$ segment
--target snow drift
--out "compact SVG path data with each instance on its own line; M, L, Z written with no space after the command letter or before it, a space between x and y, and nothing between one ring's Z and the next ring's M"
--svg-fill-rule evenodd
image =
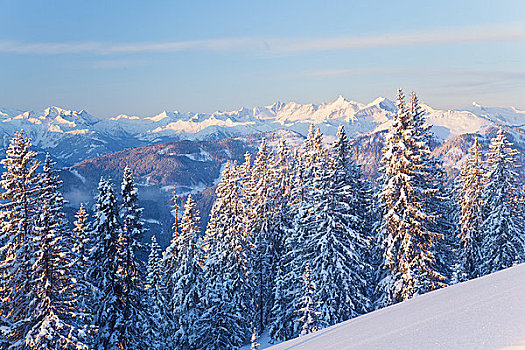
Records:
M480 278L432 292L412 299L359 317L302 337L278 344L270 349L311 349L315 350L342 349L497 349L525 349L525 263L517 266Z

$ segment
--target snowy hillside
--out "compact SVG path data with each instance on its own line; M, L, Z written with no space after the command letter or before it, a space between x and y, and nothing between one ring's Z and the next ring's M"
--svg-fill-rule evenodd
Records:
M40 111L19 111L0 108L0 135L2 135L4 148L14 131L24 129L37 148L54 153L59 161L65 165L70 165L85 159L110 153L129 147L184 139L195 140L213 140L285 128L305 135L310 124L315 123L325 135L334 136L340 123L344 125L350 138L369 132L384 130L389 127L395 108L393 101L380 97L367 104L351 101L340 96L335 101L319 104L301 104L293 102L284 103L279 102L266 106L241 109L229 112L201 113L182 113L178 111L166 112L147 117L120 115L106 119L98 118L84 111L73 111L55 107L50 107ZM437 110L425 105L428 122L434 125L433 130L439 139L446 140L462 134L476 132L495 124L520 127L525 125L525 112L514 108L487 108L474 103L468 110Z
M314 350L345 349L482 349L525 349L525 263L499 272L423 295L396 305L391 306L317 332L309 335L276 345L270 349L310 349Z

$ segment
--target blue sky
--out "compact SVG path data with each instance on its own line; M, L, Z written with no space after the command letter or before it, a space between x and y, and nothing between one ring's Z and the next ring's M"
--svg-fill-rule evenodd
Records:
M152 115L164 110L207 112L270 104L276 100L319 103L335 99L339 95L366 103L378 96L393 98L397 86L416 91L424 102L439 108L463 107L475 101L485 105L511 105L525 109L525 1L447 1L270 1L73 1L44 1L0 0L0 80L0 106L15 109L40 109L50 105L87 110L93 114L104 117L121 113L143 115Z

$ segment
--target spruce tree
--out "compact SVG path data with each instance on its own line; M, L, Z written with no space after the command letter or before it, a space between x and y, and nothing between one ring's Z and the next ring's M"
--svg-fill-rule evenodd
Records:
M58 189L61 183L54 169L54 165L48 154L43 167L42 186L39 203L40 207L40 214L35 222L36 244L35 259L30 276L34 293L34 299L30 301L32 326L26 335L26 343L30 349L68 349L81 347L78 337L78 331L75 324L78 306L78 297L72 265L72 242L71 237L66 230L63 209L64 200Z
M485 177L485 185L483 197L484 201L483 206L484 215L483 226L483 231L481 239L481 265L478 274L482 276L506 268L525 261L525 243L523 221L523 215L520 203L520 192L517 181L517 174L515 170L515 158L517 151L512 148L512 144L508 142L501 128L491 142L490 148L487 154L487 165L488 171Z
M251 292L254 286L253 280L249 274L249 265L247 260L248 242L243 234L245 232L242 221L242 206L239 179L239 172L234 164L228 163L224 169L221 182L218 184L216 192L217 198L212 209L210 220L205 236L205 244L207 248L203 274L203 282L205 286L201 300L202 306L204 311L199 320L197 327L199 334L199 342L198 347L202 349L219 349L240 347L249 338L249 312L251 304Z
M251 343L250 350L257 350L261 344L257 342L258 337L257 331L255 327L254 326L253 329L252 335L250 339L250 345Z
M197 323L202 312L200 300L203 288L202 283L202 264L203 252L199 240L199 233L200 217L194 201L189 194L184 209L184 214L181 221L179 240L177 249L178 253L178 267L174 275L176 281L177 281L173 295L173 312L174 316L177 321L178 328L174 335L174 340L175 348L180 349L193 349L197 348L198 340Z
M150 253L148 258L146 283L147 291L147 309L150 321L146 334L151 349L159 350L171 348L171 333L173 328L170 322L169 312L167 309L168 304L167 299L168 295L162 268L162 261L160 255L160 247L157 242L155 235L151 237Z
M429 203L436 191L427 184L432 181L428 168L429 151L425 132L421 127L422 119L413 105L409 111L405 105L403 92L399 90L396 104L398 111L383 150L382 163L382 189L380 194L382 217L379 238L382 254L382 261L379 272L378 299L377 303L378 307L387 306L408 299L415 295L424 293L442 286L444 278L436 269L435 244L436 240L441 238L440 234L432 230L430 223L436 218Z
M71 270L76 281L77 309L78 319L77 326L83 329L84 333L84 342L89 343L94 331L92 328L93 316L92 302L93 296L93 287L87 278L87 274L90 262L89 258L90 250L89 223L89 217L82 203L75 216L76 220L73 223L72 248L73 258Z
M317 331L317 315L320 313L316 311L318 304L316 297L316 285L311 279L311 273L309 263L306 263L302 281L303 286L302 290L302 294L299 301L300 308L296 312L301 316L296 321L301 327L300 335L302 336Z
M368 242L366 238L367 230L371 226L369 220L369 203L367 199L368 189L358 168L348 156L348 142L344 129L341 125L331 152L331 156L326 167L317 183L313 199L314 203L311 217L316 227L307 241L312 245L314 254L310 264L312 279L316 283L318 300L322 303L319 309L318 326L322 328L357 316L370 310L370 301L367 296L369 287L367 279L371 269L365 257L365 253L368 247Z
M35 321L31 314L33 310L31 303L37 296L34 287L35 281L31 279L35 260L35 254L39 249L36 239L38 234L34 231L35 221L38 211L38 200L41 190L40 175L36 172L39 165L35 159L36 153L31 150L31 141L21 132L17 132L11 141L6 152L6 156L1 162L4 168L0 184L2 188L1 198L3 202L0 214L1 223L0 242L0 315L10 327L10 332L6 337L11 349L25 349L25 336L34 325Z
M290 205L292 206L291 211L295 213L292 224L285 236L282 252L277 271L274 293L274 304L272 310L272 321L270 325L270 336L273 341L283 341L298 336L301 331L296 319L301 296L302 284L302 276L306 263L312 260L315 253L312 235L317 229L317 223L312 219L314 214L313 209L317 182L322 174L325 162L322 144L322 134L311 125L307 139L304 141L302 153L297 155L295 161L299 164L295 167L294 182L294 187L291 192ZM304 162L299 160L304 157Z
M483 175L484 171L481 147L476 137L467 157L461 167L461 171L459 177L458 200L460 208L460 215L458 227L458 235L462 245L460 265L460 280L465 280L480 277L477 275L478 269L482 262L480 248L480 242L483 219Z
M453 218L454 207L452 189L446 185L447 175L443 167L442 160L432 156L430 147L435 135L430 131L431 125L425 122L425 113L421 107L417 95L412 91L410 102L410 109L409 113L413 123L413 138L417 145L416 163L418 163L418 176L422 195L421 199L422 211L426 213L425 227L431 234L433 242L429 249L435 260L432 269L438 274L434 275L441 281L436 285L430 286L431 289L436 287L443 286L451 281L455 272L454 265L457 259L454 253L459 245L457 238L454 233L455 229Z
M251 273L255 281L256 286L253 295L256 324L259 330L263 330L268 321L270 311L273 304L273 286L275 279L275 265L278 258L276 248L278 244L274 233L275 225L275 189L274 174L271 168L272 154L264 139L260 146L249 177L242 183L246 206L243 215L244 226L247 230L244 234L250 242L250 248L248 260L251 264Z
M278 339L283 340L287 338L286 329L290 328L281 316L288 314L285 312L289 307L289 297L286 284L288 263L286 259L286 237L293 227L294 209L293 196L292 192L293 190L294 174L293 167L294 157L290 155L285 139L280 139L279 148L272 167L275 180L274 191L275 189L274 204L275 216L274 237L276 257L275 266L275 279L273 287L273 302L270 319L268 326L271 339Z
M170 243L163 253L161 265L162 265L163 277L165 284L167 295L172 296L175 290L175 286L177 282L175 277L175 273L178 267L178 255L179 233L179 221L178 214L179 210L177 200L177 195L174 188L172 200L175 220L172 229L172 237ZM174 334L177 328L177 327L173 318L173 298L169 297L167 299L166 309L170 311L165 316L169 318L168 323L172 328L169 333Z
M120 311L122 320L118 327L120 339L119 343L127 349L143 349L147 344L141 336L148 321L145 307L146 297L144 283L144 275L137 254L145 249L141 243L144 229L141 217L143 209L138 206L137 189L130 168L126 167L124 171L121 189L122 202L120 212L120 226L118 230L117 262L117 274L121 300Z
M96 329L96 338L93 345L94 348L117 349L124 347L124 343L120 336L120 329L123 321L121 297L123 297L118 274L118 251L119 229L117 200L110 182L102 177L98 186L98 195L96 199L94 219L90 233L91 246L87 276L89 281L95 289L93 304L93 325Z

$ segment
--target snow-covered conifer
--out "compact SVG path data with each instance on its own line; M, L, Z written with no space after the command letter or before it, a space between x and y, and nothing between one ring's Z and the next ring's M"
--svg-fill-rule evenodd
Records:
M177 202L178 198L174 188L172 200L175 220L172 230L172 237L170 243L163 252L162 257L162 269L168 295L173 295L177 281L174 276L178 266L178 256L179 234L179 220L178 216L179 212L179 208ZM174 327L175 327L173 318L172 311L173 313L172 297L168 298L166 307L169 311L167 315L170 319L169 323ZM170 332L175 332L175 328L173 328Z
M240 347L250 337L249 322L251 299L251 292L253 288L253 281L249 274L249 266L247 261L248 243L244 234L244 229L242 221L242 204L240 197L239 175L235 165L228 163L224 169L222 179L216 190L217 198L212 209L210 220L205 236L206 258L204 265L203 282L205 286L201 300L204 312L198 322L199 342L198 347L202 349L212 349L235 348Z
M146 332L149 343L149 348L157 350L167 349L171 347L171 333L173 328L170 322L170 312L167 308L169 304L167 301L167 290L162 269L162 263L160 255L160 247L157 242L155 235L151 237L150 253L148 257L146 285L147 289L147 309L149 316L150 322Z
M34 261L30 277L33 298L31 302L30 317L31 329L27 332L25 341L27 346L32 349L69 349L83 347L78 338L78 330L75 324L77 315L78 301L76 282L72 265L72 243L71 236L66 232L63 205L64 201L59 189L61 182L55 172L54 165L48 154L44 163L41 186L41 192L39 200L40 214L35 221L35 241L37 249L34 253Z
M119 345L127 349L143 349L147 342L143 339L142 334L148 323L145 304L146 300L143 271L137 256L138 252L144 250L141 242L143 235L143 222L141 218L142 209L138 205L137 189L130 168L126 167L124 171L121 187L122 204L121 204L117 246L117 287L121 294L119 308L120 318L115 326L119 333Z
M199 341L196 329L198 321L202 312L200 299L203 290L202 281L202 265L203 251L199 241L199 233L200 217L194 201L190 195L188 195L181 221L178 250L178 267L174 275L176 282L175 289L172 296L173 300L173 312L178 328L174 335L174 346L178 349L188 350L196 348Z
M259 348L260 344L257 340L258 338L257 330L256 327L253 327L253 330L252 335L250 339L251 346L250 347L251 350L256 350Z
M483 219L483 175L484 171L481 147L476 136L473 146L469 150L469 154L462 165L459 177L458 200L460 208L460 214L458 232L462 247L461 253L460 270L461 276L459 276L460 280L476 278L478 270L477 267L481 265L480 246L480 241Z
M31 141L21 132L17 132L11 141L6 152L6 157L0 162L4 168L0 183L2 189L1 198L3 202L0 213L1 224L0 239L0 315L10 326L10 333L7 337L12 349L25 349L25 336L34 325L31 315L33 308L30 303L37 297L33 286L35 282L31 278L36 252L39 248L34 229L36 216L38 211L37 203L41 190L40 176L37 172L38 163L35 159L36 153L31 150Z
M484 212L483 231L481 239L481 257L482 265L478 267L481 276L506 268L525 261L525 244L523 220L523 214L520 210L520 192L517 182L517 174L515 170L515 158L517 151L512 148L512 144L508 142L501 128L492 140L487 157L487 165L488 171L485 177L485 185L483 197L484 201L483 208Z
M316 223L312 219L316 181L320 178L325 164L324 151L322 145L322 133L311 124L308 135L303 144L302 153L295 153L292 159L294 172L289 201L289 212L294 213L293 220L284 235L280 257L276 272L274 292L274 301L269 332L273 341L282 341L298 336L301 330L296 321L296 312L301 295L302 281L302 274L305 268L305 263L312 259L314 246L308 243L312 234L317 228Z
M273 304L273 287L275 279L275 265L278 258L276 248L278 244L274 233L275 225L275 184L274 173L271 168L272 160L272 153L264 139L260 146L253 164L250 176L243 184L243 193L247 204L243 213L243 219L246 230L245 234L250 242L250 249L248 259L251 263L251 271L255 284L253 295L256 325L258 329L263 330L268 321L271 308Z
M316 285L311 279L311 273L309 263L306 263L302 281L303 286L302 290L302 294L299 301L300 308L296 312L301 316L296 321L301 327L300 335L302 336L317 331L317 317L319 313L316 309L319 303L316 298Z
M382 187L380 198L383 213L379 237L383 257L379 273L378 299L377 303L379 307L385 306L408 299L415 295L424 293L442 286L444 277L438 272L435 266L436 260L434 252L435 242L442 236L430 229L430 223L436 218L428 203L435 194L436 190L427 186L432 180L428 171L429 150L425 131L421 126L423 118L415 105L409 111L405 105L403 92L399 90L396 104L398 111L383 150L382 165Z
M123 321L121 297L122 293L118 273L118 244L120 225L119 226L117 200L110 182L102 177L98 186L98 194L96 199L94 219L90 233L91 246L87 276L89 281L95 289L93 304L93 325L97 330L96 338L93 345L95 348L116 349L125 346L120 336L120 329Z

